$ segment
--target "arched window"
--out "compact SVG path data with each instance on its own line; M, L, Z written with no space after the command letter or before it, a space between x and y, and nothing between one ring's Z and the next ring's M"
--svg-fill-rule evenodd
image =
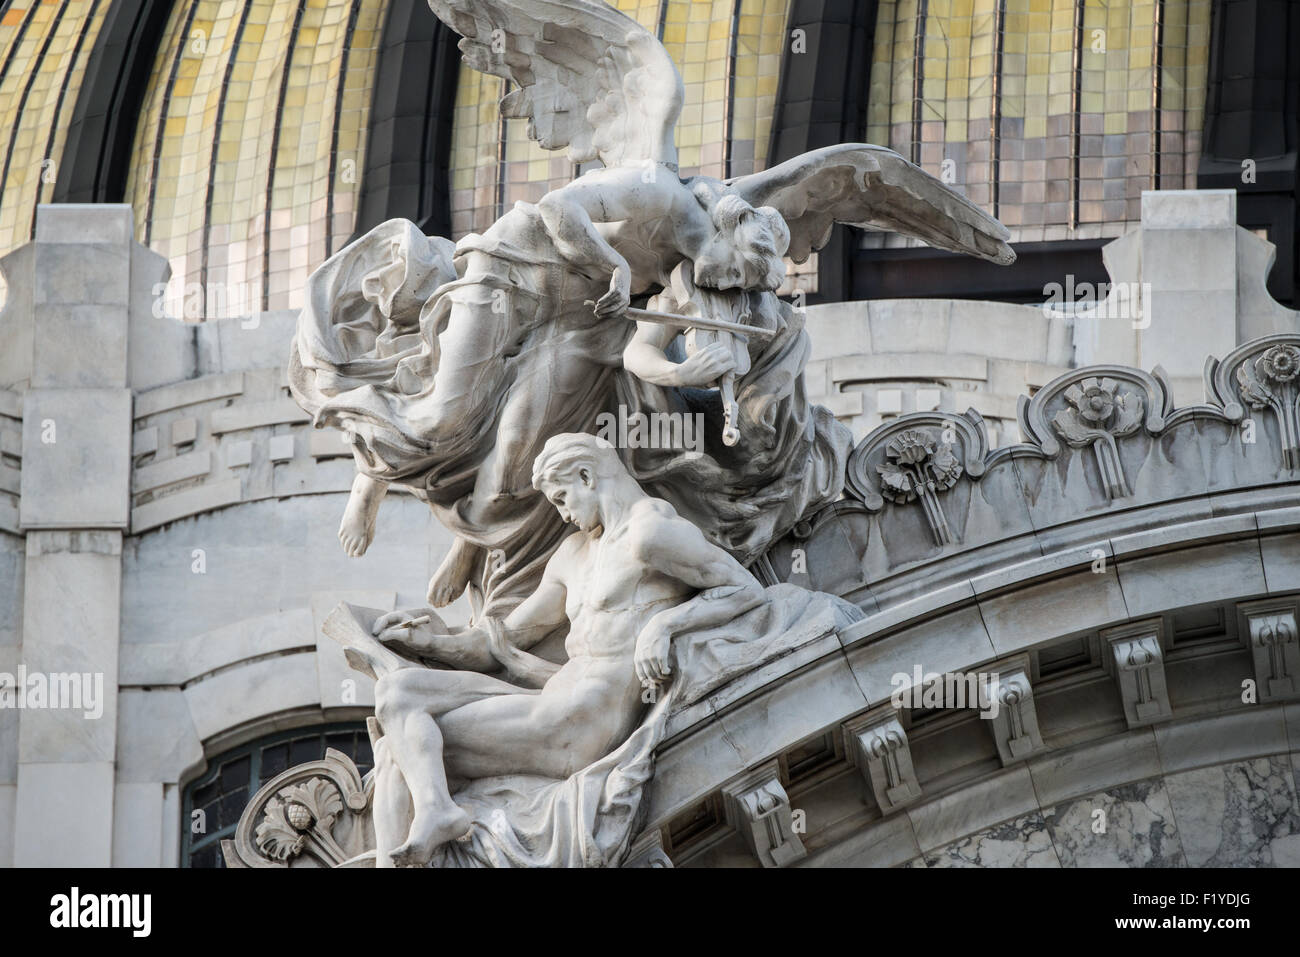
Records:
M327 748L338 750L353 760L363 775L374 765L369 738L363 723L351 722L304 728L264 737L212 758L205 773L184 789L181 846L181 867L223 868L221 840L231 836L244 809L260 787L290 767L322 758Z

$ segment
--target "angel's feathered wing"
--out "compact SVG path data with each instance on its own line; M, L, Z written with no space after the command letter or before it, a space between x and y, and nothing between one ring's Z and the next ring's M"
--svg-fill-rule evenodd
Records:
M502 100L501 110L509 118L529 118L529 135L545 149L567 149L574 163L598 158L608 166L637 161L677 162L672 134L682 107L682 81L671 59L658 40L635 21L600 0L428 0L435 15L463 37L459 44L467 63L477 70L511 80L518 86Z
M799 263L828 242L835 222L907 234L937 248L973 255L1003 265L1015 262L1016 255L1006 241L1010 234L1000 222L926 172L887 148L865 144L842 144L805 153L765 171L727 181L727 187L755 206L773 206L782 214L791 230L789 256Z

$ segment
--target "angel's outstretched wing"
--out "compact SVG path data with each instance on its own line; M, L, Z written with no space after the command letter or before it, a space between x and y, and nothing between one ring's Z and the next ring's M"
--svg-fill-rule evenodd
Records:
M835 222L900 232L938 248L969 254L1003 265L1015 262L1016 255L1006 241L1010 234L1000 222L926 172L887 148L865 144L843 144L811 151L759 173L728 180L727 187L755 206L772 206L781 212L791 230L789 256L799 263L828 242Z
M682 81L671 59L659 41L635 21L601 0L428 0L434 14L464 37L459 43L468 64L480 71L512 80L518 86L501 101L502 114L510 118L529 118L529 135L545 149L567 149L574 163L598 158L607 166L639 161L676 163L673 133L683 103Z

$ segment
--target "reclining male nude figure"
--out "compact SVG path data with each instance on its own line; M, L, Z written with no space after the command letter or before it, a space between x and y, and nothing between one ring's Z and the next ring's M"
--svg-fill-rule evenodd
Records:
M626 471L613 447L589 434L562 434L551 438L535 461L532 482L577 531L565 539L549 562L538 589L502 621L504 635L476 628L456 634L441 633L435 624L409 625L428 608L384 614L372 628L380 641L463 670L405 667L383 674L375 688L376 714L383 731L374 798L377 866L423 866L440 846L467 833L471 821L450 797L459 782L499 775L527 774L564 779L617 749L638 725L646 708L643 689L669 680L671 640L679 634L722 624L764 602L764 590L753 576L664 501L648 496ZM567 618L570 624L566 645L568 661L558 668L523 651ZM498 669L503 658L511 675L534 680L549 674L540 689L525 689L479 672ZM408 833L400 833L412 806L414 813Z

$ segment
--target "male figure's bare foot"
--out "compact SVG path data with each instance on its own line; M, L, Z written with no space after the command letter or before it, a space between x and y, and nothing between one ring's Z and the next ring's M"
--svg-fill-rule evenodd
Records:
M370 478L360 473L355 478L337 537L350 557L359 557L365 554L374 537L375 523L379 507L387 488L387 484Z
M467 833L471 824L469 816L454 803L449 809L440 812L435 810L417 811L411 826L407 841L394 850L390 855L395 867L423 867L428 865L438 847Z
M457 537L448 553L443 560L430 581L427 596L430 605L436 608L445 607L457 599L467 587L476 562L480 556L480 550L462 538Z

